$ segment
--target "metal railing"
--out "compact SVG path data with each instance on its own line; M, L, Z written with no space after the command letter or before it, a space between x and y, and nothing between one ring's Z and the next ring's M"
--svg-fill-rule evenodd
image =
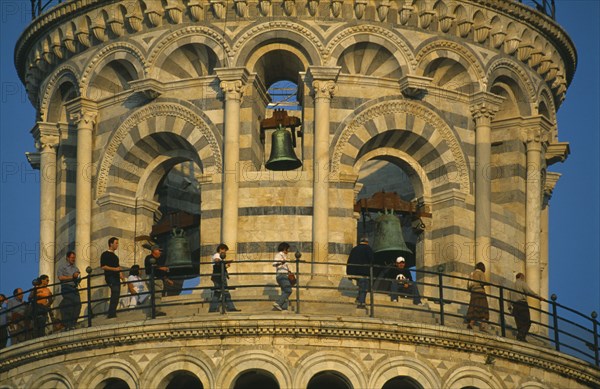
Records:
M466 328L465 310L469 303L469 292L466 288L469 278L438 272L419 270L412 270L417 276L414 282L425 305L400 304L392 302L393 297L413 297L401 291L394 296L388 285L395 280L386 276L389 267L369 265L368 276L344 276L346 264L321 262L304 263L297 252L295 260L289 261L295 265L296 284L294 288L295 296L291 299L293 312L309 311L320 305L327 305L328 310L338 307L352 316L364 314L354 309L356 290L350 280L354 278L368 278L368 303L364 315L393 319L409 315L411 321L432 321L437 325ZM275 272L271 270L272 260L250 260L236 262L237 266L241 264L250 265L252 269L267 268L272 271L263 272L259 271L228 273L231 280L250 279L250 282L227 285L223 278L228 276L222 261L220 288L209 286L184 287L178 292L199 297L185 300L156 299L154 271L144 281L148 283L146 304L131 308L122 306L119 310L119 315L129 311L138 311L150 318L156 318L158 310L168 309L169 315L178 314L177 306L206 305L212 300L212 293L219 292L220 314L227 314L225 293L237 289L239 296L233 296L236 303L241 303L257 312L271 304L279 295L279 286L270 280L275 280ZM540 345L564 352L589 362L596 368L600 368L598 319L595 311L589 316L558 303L556 295L551 295L547 309L530 307L534 317L540 318L531 322L538 329L528 334ZM36 302L37 287L24 292L30 296L27 301L6 311L12 344L53 333L64 331L58 312L60 307L50 305L45 307ZM88 275L82 279L86 286L78 291L87 297L78 319L78 328L111 323L103 320L98 323L99 316L105 314L109 297L103 275L88 268ZM512 289L503 285L486 283L490 317L486 323L491 330L504 337L516 331L506 307ZM314 297L321 290L336 291L340 297L325 302ZM316 276L328 277L332 286L311 286L310 280ZM328 266L328 274L313 274L308 269L314 269L316 265ZM27 314L14 318L12 312L25 308ZM210 279L212 272L193 276ZM60 282L47 287L60 289ZM126 292L121 298L127 298L132 295ZM128 320L140 320L131 316ZM124 315L120 320L127 319Z
M555 19L555 0L514 0L526 5L554 19ZM54 6L68 0L30 0L32 20L43 14L46 11Z

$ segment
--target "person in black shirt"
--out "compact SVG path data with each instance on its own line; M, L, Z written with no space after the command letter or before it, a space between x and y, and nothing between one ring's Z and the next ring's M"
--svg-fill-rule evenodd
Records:
M163 295L165 287L165 283L172 286L173 281L168 278L169 269L166 265L166 258L162 256L162 249L157 245L153 245L151 248L151 254L147 255L144 262L145 272L149 280L152 270L152 259L154 259L154 290L155 304L160 306L160 301ZM165 316L167 313L160 311L156 311L155 316Z
M347 270L346 268L347 275L360 277L356 278L359 290L356 301L357 303L357 308L366 308L365 302L367 289L369 284L369 265L373 264L374 253L369 244L367 236L360 239L360 244L354 247L350 252L347 264Z
M423 305L417 286L413 280L410 270L405 267L405 258L400 256L396 260L395 267L391 269L388 276L392 279L390 296L392 301L398 301L398 295L401 295L405 297L413 297L413 304L418 305Z
M116 311L120 296L120 280L124 278L119 263L119 259L115 252L118 248L119 244L119 240L115 237L111 237L108 241L108 250L102 253L100 260L101 268L104 270L105 280L110 289L110 297L109 306L107 314L107 318L116 318Z

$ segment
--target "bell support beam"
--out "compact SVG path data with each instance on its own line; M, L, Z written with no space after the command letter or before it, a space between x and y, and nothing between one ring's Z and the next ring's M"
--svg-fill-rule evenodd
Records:
M224 113L224 147L222 205L221 240L230 247L231 254L235 255L237 251L239 192L239 158L240 116L241 103L248 78L248 72L243 68L220 68L215 71L219 79L225 102Z
M311 285L330 285L331 281L327 277L329 265L317 262L327 262L328 258L329 208L329 182L328 175L330 170L329 147L330 107L336 88L336 81L340 71L341 67L321 67L315 66L309 68L312 79L312 92L315 102L315 118L313 144L313 216L312 225L313 263L311 267L312 273Z
M50 278L50 283L54 283L55 277L56 229L56 177L57 149L60 139L60 131L56 123L38 122L31 131L40 155L40 216L39 267L39 275L46 274Z

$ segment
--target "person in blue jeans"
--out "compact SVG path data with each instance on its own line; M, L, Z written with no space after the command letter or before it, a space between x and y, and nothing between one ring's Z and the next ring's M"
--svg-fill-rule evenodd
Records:
M292 286L289 280L288 275L290 271L287 261L287 256L290 246L287 242L283 242L278 245L278 252L275 256L274 261L272 265L276 268L276 280L281 289L281 294L275 303L273 303L273 307L277 310L282 311L288 310L289 298L292 292Z
M374 253L372 249L369 245L368 237L362 237L358 245L353 248L350 253L348 259L346 273L350 276L356 276L358 291L358 295L356 300L357 308L366 308L365 301L369 283L369 266L373 263L374 257Z
M216 253L212 256L213 266L213 272L211 278L214 285L213 296L209 308L209 313L217 312L223 298L224 301L226 312L238 312L242 310L236 308L232 300L231 295L228 289L228 281L229 275L226 269L230 267L231 260L227 261L225 259L227 250L229 250L227 244L222 243L217 246ZM220 294L223 290L223 295Z

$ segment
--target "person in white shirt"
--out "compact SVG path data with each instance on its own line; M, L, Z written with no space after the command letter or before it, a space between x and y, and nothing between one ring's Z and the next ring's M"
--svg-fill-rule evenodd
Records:
M217 246L216 253L212 256L213 270L211 278L214 285L213 296L209 308L209 313L217 312L222 299L224 301L226 312L238 312L242 310L236 308L232 300L231 295L228 289L228 281L229 275L227 270L230 266L231 260L225 261L226 253L229 249L227 245L222 243Z
M274 261L272 265L276 268L276 280L281 289L281 295L273 305L276 310L283 311L288 310L289 298L292 292L292 286L288 277L290 270L287 261L287 256L290 246L287 242L283 242L278 245L278 252L275 256Z
M531 296L539 299L545 301L528 286L525 281L525 275L519 272L516 276L516 280L514 286L514 290L510 292L511 309L517 326L517 340L525 342L531 325L530 311L526 296Z
M127 279L127 285L130 295L126 301L125 299L125 307L132 308L142 305L147 301L148 295L145 283L140 276L140 269L139 265L133 265L130 269L128 278Z

